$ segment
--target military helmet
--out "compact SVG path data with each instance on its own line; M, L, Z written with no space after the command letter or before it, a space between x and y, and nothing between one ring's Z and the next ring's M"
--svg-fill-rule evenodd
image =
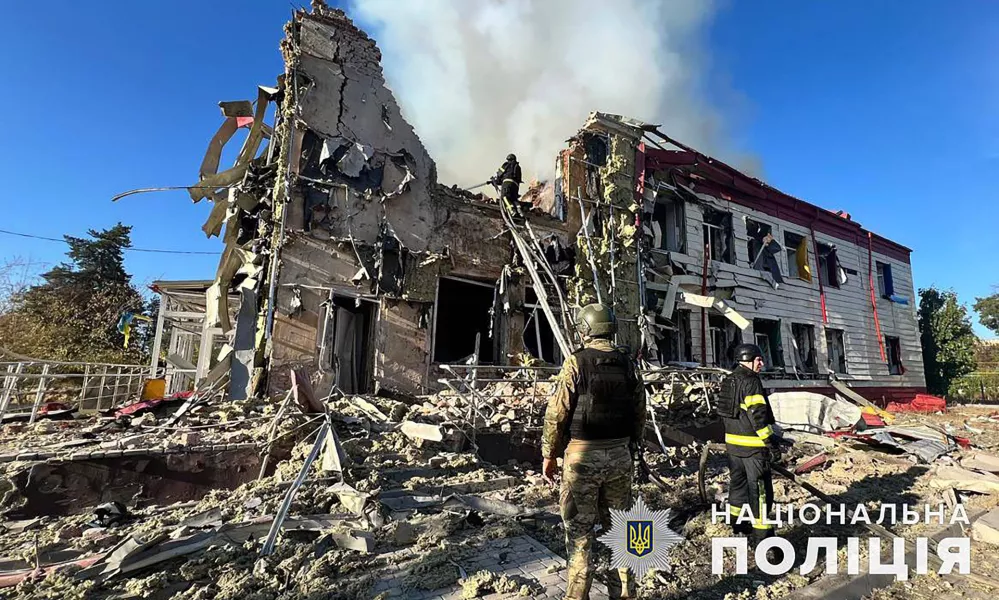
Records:
M734 351L734 359L738 362L751 362L757 358L763 358L762 350L755 344L744 343L737 346Z
M515 155L511 153L512 154L508 154L506 158L506 161L516 161L516 157Z
M576 323L578 331L584 338L591 337L611 337L617 330L617 323L616 318L612 309L602 304L594 303L581 308L577 316Z

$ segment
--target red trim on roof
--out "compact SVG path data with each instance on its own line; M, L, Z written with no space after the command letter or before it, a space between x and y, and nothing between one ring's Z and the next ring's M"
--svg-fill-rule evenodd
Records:
M804 227L812 227L818 232L860 245L868 233L859 223L845 218L833 212L790 196L724 163L692 151L676 151L645 147L645 167L649 170L666 170L679 166L682 172L678 174L683 183L695 190L745 206ZM911 249L872 232L873 248L875 252L909 264Z

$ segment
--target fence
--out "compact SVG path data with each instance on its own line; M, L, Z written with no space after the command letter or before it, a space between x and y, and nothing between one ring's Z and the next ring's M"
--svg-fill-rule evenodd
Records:
M57 402L76 406L80 412L95 412L117 406L140 395L145 381L151 377L149 365L24 360L12 362L0 362L0 418L12 413L30 414L29 422L33 423L46 403ZM164 369L160 368L154 376L162 378Z

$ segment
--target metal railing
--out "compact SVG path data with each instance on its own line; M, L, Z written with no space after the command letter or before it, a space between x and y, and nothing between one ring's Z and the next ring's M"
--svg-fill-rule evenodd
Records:
M539 406L539 398L546 399L554 390L553 379L560 369L552 366L507 366L452 364L443 364L438 366L448 376L437 380L456 396L464 401L464 419L474 426L483 422L488 423L496 413L498 404L522 403L532 406Z
M101 363L91 363L33 360L0 362L0 418L11 413L30 413L29 422L34 423L44 405L51 402L57 402L76 407L81 412L96 412L114 407L140 396L145 381L150 378L164 376L162 367L152 376L148 365Z

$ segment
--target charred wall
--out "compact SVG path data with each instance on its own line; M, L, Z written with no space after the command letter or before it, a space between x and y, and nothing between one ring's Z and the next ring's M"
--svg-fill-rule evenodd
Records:
M289 367L306 366L323 370L321 355L331 295L377 304L376 321L368 355L378 388L406 393L425 392L430 371L431 328L438 278L449 275L496 283L512 258L509 239L502 235L503 223L498 208L469 193L437 184L435 164L410 125L403 118L391 91L385 86L378 47L340 11L319 9L312 13L299 12L288 28L284 47L287 68L285 79L292 91L286 94L283 113L287 119L288 150L278 169L287 173L287 195L282 214L275 210L274 223L281 231L273 334L268 353L271 392L287 388ZM514 326L523 319L516 315L503 323Z

